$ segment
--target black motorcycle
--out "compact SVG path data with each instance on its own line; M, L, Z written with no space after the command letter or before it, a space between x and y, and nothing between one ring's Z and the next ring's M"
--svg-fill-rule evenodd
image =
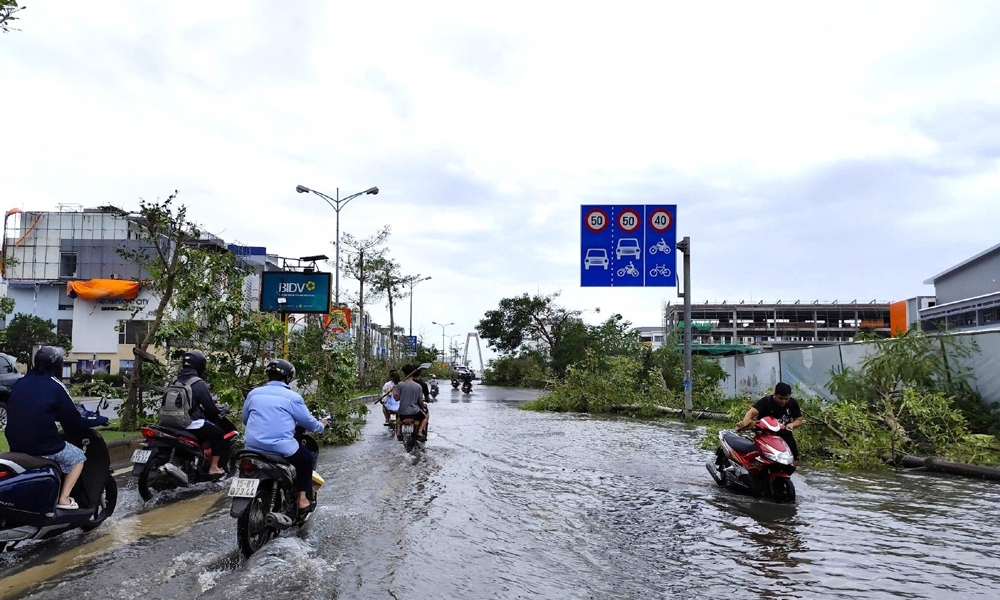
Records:
M472 391L473 387L471 382L469 381L465 381L462 385L462 391L466 394L470 394Z
M453 378L451 381L452 387L457 390L459 388L460 384L459 380L457 378Z
M283 456L250 450L241 450L235 455L239 475L231 483L228 495L232 497L231 516L237 519L237 534L239 546L244 556L248 557L283 531L292 527L304 525L312 512L298 509L298 493L295 480L295 469ZM315 439L297 429L296 439L313 454L313 465L315 470L319 449ZM308 496L310 501L315 504L318 490L323 480L313 472L313 488Z
M439 387L437 384L433 384L429 386L431 398L435 401L439 393Z
M64 476L56 462L21 453L0 453L0 551L11 549L25 539L47 539L79 527L86 531L97 528L114 512L117 501L117 486L112 473L107 445L98 431L88 429L63 436L66 440L82 449L86 455L83 471L71 494L79 505L78 509L56 508Z
M221 477L208 474L212 456L209 442L198 442L192 431L158 425L145 425L140 430L146 441L132 455L133 468L132 475L138 477L138 489L143 500L148 501L160 492L205 481L215 481ZM220 409L221 416L214 423L223 430L226 449L218 463L228 474L234 470L233 454L239 435L234 425L224 415L231 413L227 407Z
M400 423L400 433L402 437L402 441L407 452L412 453L415 449L419 449L423 448L423 441L417 435L419 424L413 417L403 416Z

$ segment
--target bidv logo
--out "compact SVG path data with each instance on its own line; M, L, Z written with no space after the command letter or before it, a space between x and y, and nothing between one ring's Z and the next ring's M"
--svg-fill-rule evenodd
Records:
M307 291L311 292L315 290L316 286L315 282L311 281L304 282L306 283L283 282L279 283L278 289L278 293L285 294L303 293Z

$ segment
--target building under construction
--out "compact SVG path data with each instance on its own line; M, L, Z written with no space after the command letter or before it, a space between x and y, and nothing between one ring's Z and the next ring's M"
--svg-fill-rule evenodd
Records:
M793 302L757 303L693 304L691 314L693 343L706 345L739 344L767 347L785 347L803 345L823 345L850 342L857 333L864 331L889 337L889 303L860 303L856 301L822 303L815 301L807 304L797 300ZM683 305L667 304L664 313L665 331L671 331L683 325Z

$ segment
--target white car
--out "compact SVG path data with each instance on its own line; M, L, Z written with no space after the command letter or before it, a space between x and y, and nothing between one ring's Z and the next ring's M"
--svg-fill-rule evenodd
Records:
M606 249L602 248L590 248L587 251L584 261L584 269L588 271L591 266L602 267L606 271L609 267L609 261Z
M616 259L620 260L624 256L631 256L637 259L641 257L641 251L639 241L637 238L620 238L616 248Z

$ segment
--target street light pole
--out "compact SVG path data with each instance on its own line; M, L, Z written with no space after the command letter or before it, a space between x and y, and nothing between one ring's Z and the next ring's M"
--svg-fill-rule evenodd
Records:
M433 322L431 323L442 327L442 362L446 362L446 356L444 344L445 336L445 329L447 326L454 325L454 323L443 324L431 321Z
M339 253L340 249L339 242L339 214L341 209L351 200L359 196L367 194L375 195L379 193L378 187L373 187L358 193L353 194L342 199L339 196L339 186L336 190L336 197L334 198L320 192L301 185L297 185L295 190L299 193L313 193L324 199L330 206L334 208L336 215L336 239L335 244L336 250L335 259L336 263L335 282L335 299L334 304L339 306L339 266L340 268Z
M432 279L431 276L421 278L421 274L416 274L418 275L405 279L410 289L409 318L409 329L408 336L412 336L413 299L413 287L418 283Z

